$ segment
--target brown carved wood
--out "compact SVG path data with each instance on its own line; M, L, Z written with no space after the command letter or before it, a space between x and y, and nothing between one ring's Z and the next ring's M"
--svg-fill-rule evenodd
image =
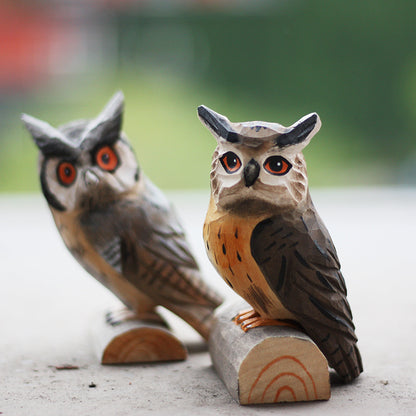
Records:
M327 360L312 340L304 333L296 329L286 326L273 326L261 327L245 332L234 322L233 318L242 310L248 308L247 304L236 304L222 308L216 315L209 343L209 349L212 361L217 372L233 398L242 405L252 404L303 401L326 400L330 399L330 387Z

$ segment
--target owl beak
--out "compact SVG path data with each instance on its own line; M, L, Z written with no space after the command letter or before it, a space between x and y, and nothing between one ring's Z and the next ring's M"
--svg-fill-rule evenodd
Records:
M94 186L96 186L99 182L99 177L92 171L88 169L84 174L84 181L87 187L88 188Z
M248 163L244 169L244 178L246 187L249 187L253 185L258 177L259 176L260 168L259 164L253 159L251 159Z

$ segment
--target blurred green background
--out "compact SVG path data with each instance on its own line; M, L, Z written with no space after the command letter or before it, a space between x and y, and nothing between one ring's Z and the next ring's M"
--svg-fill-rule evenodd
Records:
M5 0L0 7L0 192L26 192L39 190L36 162L37 150L18 119L22 111L43 119L56 126L74 119L95 117L116 90L122 89L126 99L124 129L131 140L144 171L160 187L166 189L205 188L209 186L210 159L216 143L197 118L195 109L202 103L225 115L232 121L261 120L289 125L311 111L318 111L323 123L321 130L305 151L311 186L390 185L416 184L416 65L415 31L416 1L394 0L334 2L303 0L258 1L242 0L213 1L167 0L17 1Z

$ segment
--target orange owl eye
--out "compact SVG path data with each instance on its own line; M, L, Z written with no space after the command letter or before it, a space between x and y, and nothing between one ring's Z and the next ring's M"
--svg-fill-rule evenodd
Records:
M270 174L279 176L284 175L289 172L292 166L286 159L280 156L271 156L265 161L264 166L267 172L271 173Z
M101 169L108 171L113 171L117 168L118 164L118 158L115 152L112 148L108 146L105 146L98 150L96 154L96 162Z
M238 171L241 166L241 162L239 158L235 153L231 152L227 152L227 153L223 155L220 159L220 161L227 173L234 173Z
M57 172L58 180L59 180L61 184L65 186L69 186L75 181L76 175L76 169L72 163L68 162L62 162L58 165Z

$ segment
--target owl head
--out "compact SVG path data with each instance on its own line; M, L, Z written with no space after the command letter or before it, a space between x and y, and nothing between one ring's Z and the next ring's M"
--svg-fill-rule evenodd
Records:
M56 128L45 122L25 114L22 115L22 120L32 136L39 149L39 171L42 190L51 208L60 211L71 211L83 209L91 209L115 200L132 191L139 183L139 168L133 151L126 137L121 131L124 102L124 95L119 91L112 98L101 113L93 120L78 120Z
M227 118L204 106L199 106L198 113L200 120L205 124L218 141L213 156L211 174L211 190L215 203L221 208L247 214L251 213L257 215L265 211L291 209L299 207L308 199L308 183L306 165L302 152L303 149L320 128L321 124L319 116L315 113L304 116L290 127L285 127L280 124L256 121L236 123L230 122Z

